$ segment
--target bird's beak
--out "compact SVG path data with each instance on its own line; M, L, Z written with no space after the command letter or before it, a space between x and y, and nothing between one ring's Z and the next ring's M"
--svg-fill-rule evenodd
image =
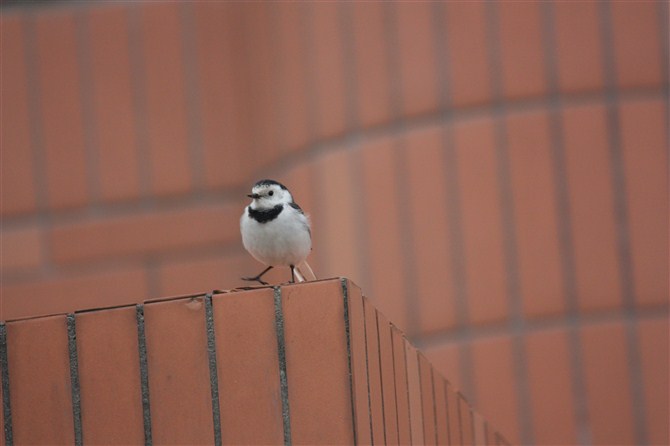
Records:
M256 193L252 193L247 195L249 198L256 199L260 198L260 195Z

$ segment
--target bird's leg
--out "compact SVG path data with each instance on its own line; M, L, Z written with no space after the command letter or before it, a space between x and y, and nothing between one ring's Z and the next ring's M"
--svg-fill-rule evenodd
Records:
M252 277L243 277L240 279L247 281L256 281L263 285L268 285L268 283L262 280L261 277L271 269L274 267L272 266L268 266L268 267L256 276Z
M295 283L295 265L290 265L291 273L291 282L289 283Z

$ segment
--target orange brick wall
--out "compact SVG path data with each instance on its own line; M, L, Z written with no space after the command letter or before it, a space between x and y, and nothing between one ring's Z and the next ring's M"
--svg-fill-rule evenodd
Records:
M401 333L363 295L359 288L344 278L302 284L220 294L151 301L136 305L0 322L0 373L4 398L0 421L4 429L0 445L11 444L241 444L322 444L507 445L507 441L464 398Z
M668 443L668 205L667 178L668 8L665 2L252 3L247 5L209 2L105 4L43 2L31 7L11 3L2 9L2 319L141 301L145 298L240 286L239 278L260 268L242 249L237 224L250 184L264 176L284 181L313 219L314 252L310 260L319 277L346 276L360 283L374 301L513 443L658 444ZM288 279L286 271L273 275L275 283Z

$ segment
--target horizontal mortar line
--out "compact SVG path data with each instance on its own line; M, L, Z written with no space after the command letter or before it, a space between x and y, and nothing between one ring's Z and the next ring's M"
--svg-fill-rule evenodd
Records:
M51 258L49 264L42 268L39 267L32 271L16 272L4 271L2 279L3 286L11 286L37 282L47 282L54 279L65 280L85 278L89 275L104 274L125 273L144 269L148 260L156 260L159 266L168 266L173 263L186 263L192 261L223 259L229 256L240 255L246 253L238 239L216 246L211 246L211 243L170 249L148 253L144 252L136 253L120 254L112 256L85 258L80 260L57 263Z
M226 242L213 244L209 242L147 252L143 251L101 256L93 256L74 260L58 261L51 255L42 260L41 264L35 268L15 271L7 270L2 271L2 282L4 286L24 285L30 282L42 282L53 280L86 278L95 275L123 274L139 270L144 270L148 261L157 262L158 266L168 266L172 264L207 260L224 259L231 256L242 255L246 253L238 239L232 239ZM51 245L47 242L43 242L45 249L49 249ZM48 229L44 229L43 237L48 237Z
M174 195L160 196L153 196L149 198L138 197L137 199L114 202L101 202L74 208L58 209L47 209L41 212L28 213L17 215L3 215L3 227L8 230L19 228L28 224L34 224L39 221L39 216L44 215L47 219L47 223L54 225L65 225L69 223L80 223L83 219L91 222L106 221L111 218L115 218L136 216L145 213L166 212L178 210L196 209L200 206L227 206L236 205L244 201L251 185L240 185L210 189L202 192L192 191L196 193L182 193Z
M436 126L484 118L496 118L522 112L549 110L558 103L561 109L574 106L607 103L611 102L610 92L604 88L596 91L577 93L561 93L558 97L548 94L529 98L513 99L506 99L458 108L448 108L413 116L401 116L380 124L360 129L349 129L341 135L309 143L301 150L297 150L278 160L274 164L263 168L263 172L270 171L280 173L287 171L296 166L313 160L325 153L348 149L356 149L361 145L385 137L394 137ZM618 92L618 102L645 99L663 98L664 85L655 87L626 89Z
M2 14L8 13L19 14L28 11L36 11L40 12L43 10L51 11L57 9L71 9L76 8L80 9L92 7L86 3L79 0L33 0L31 1L18 1L7 3L2 3Z
M574 106L612 102L611 91L603 89L592 92L552 95L507 101L503 98L499 101L460 108L450 108L411 117L402 117L377 125L365 128L352 129L339 136L309 143L303 149L290 153L269 165L252 174L255 177L262 173L283 173L300 164L312 161L323 153L347 149L355 149L366 143L388 136L399 136L411 131L429 128L433 126L487 117L498 117L526 111L554 110L558 102L559 108ZM41 221L40 215L47 216L47 223L54 225L79 222L83 219L94 221L118 217L132 216L146 212L168 211L200 205L234 205L243 200L247 192L248 184L207 189L201 192L162 196L139 197L133 200L117 202L102 202L72 209L56 209L13 216L7 215L3 216L3 227L8 230ZM663 94L666 90L664 85L651 88L635 88L617 91L618 103L639 99L664 98Z
M450 329L443 331L424 335L411 340L421 349L441 346L445 344L483 340L489 338L510 335L525 335L559 329L570 329L588 327L600 324L616 322L624 324L630 315L628 311L621 309L606 310L596 313L580 313L576 315L565 314L564 316L533 320L524 319L520 325L517 321L507 321L488 325ZM661 319L667 319L670 308L666 305L660 305L650 308L639 308L634 310L634 316L638 322Z

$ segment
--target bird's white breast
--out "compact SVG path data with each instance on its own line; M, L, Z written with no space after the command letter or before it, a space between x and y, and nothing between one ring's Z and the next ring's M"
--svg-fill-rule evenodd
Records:
M259 261L267 265L278 266L298 265L307 257L311 249L311 237L308 229L309 223L307 216L285 204L282 212L273 220L261 224L248 215L248 208L245 209L240 221L243 244L246 249Z

